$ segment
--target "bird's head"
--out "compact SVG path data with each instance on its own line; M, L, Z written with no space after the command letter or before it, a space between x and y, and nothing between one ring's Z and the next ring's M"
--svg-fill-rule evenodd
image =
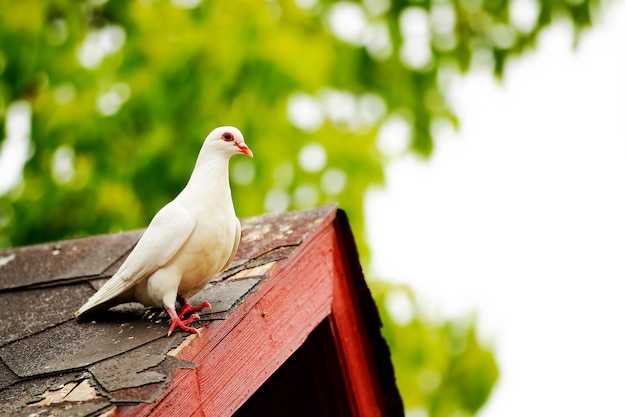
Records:
M249 147L245 144L243 135L237 127L227 126L223 126L215 129L209 134L205 140L205 145L207 145L215 152L220 152L229 157L235 154L240 153L253 158L253 154Z

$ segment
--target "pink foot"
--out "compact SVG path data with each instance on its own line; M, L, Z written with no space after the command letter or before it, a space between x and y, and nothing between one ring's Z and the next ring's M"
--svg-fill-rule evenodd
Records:
M180 304L181 302L181 307L177 314L180 318L184 318L188 313L199 311L207 307L211 308L210 302L204 301L200 304L196 306L191 305L186 298L182 297L178 297Z
M173 317L171 320L171 325L168 331L168 337L174 332L177 327L186 332L198 334L198 330L194 328L187 325L200 317L196 314L192 314L188 319L182 320L178 317Z

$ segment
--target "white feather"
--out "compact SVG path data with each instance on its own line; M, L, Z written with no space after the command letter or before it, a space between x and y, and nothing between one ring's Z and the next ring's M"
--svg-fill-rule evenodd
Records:
M241 227L233 206L228 178L228 162L230 157L237 153L252 154L245 144L240 131L233 127L220 127L210 133L205 140L188 184L174 200L166 205L156 214L134 249L116 273L75 314L79 316L95 308L107 306L120 302L138 301L147 306L174 308L177 294L187 298L198 292L218 273L226 269L232 260L239 244ZM234 135L233 140L224 140L225 131Z

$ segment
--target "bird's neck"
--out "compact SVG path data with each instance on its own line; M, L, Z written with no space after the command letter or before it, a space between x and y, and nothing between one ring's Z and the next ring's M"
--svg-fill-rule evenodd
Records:
M202 161L198 160L186 188L195 193L208 195L211 198L218 196L232 205L231 191L229 181L229 162L228 158L218 157L213 158L208 158Z

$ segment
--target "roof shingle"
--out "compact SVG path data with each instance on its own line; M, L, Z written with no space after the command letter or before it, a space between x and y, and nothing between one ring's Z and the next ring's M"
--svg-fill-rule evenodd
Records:
M134 231L17 248L0 251L0 315L0 415L27 416L39 413L46 415L79 416L97 415L110 409L116 404L151 403L166 391L176 369L196 368L198 364L180 358L194 358L185 349L193 344L197 336L176 332L170 337L165 337L169 328L165 314L147 314L141 305L134 303L123 305L89 317L91 321L76 321L73 314L118 268L144 231ZM242 219L242 237L239 249L229 269L212 280L208 286L189 300L193 303L209 300L213 308L202 310L200 324L215 324L241 320L253 306L252 302L262 304L252 295L261 288L260 297L276 271L284 271L289 260L309 237L336 220L337 207L331 205L309 210L260 216ZM378 345L372 349L382 351L384 366L390 367L388 351L380 335L377 311L363 281L358 281L358 295L367 319L372 321L371 337ZM217 344L226 327L214 326L206 341ZM357 269L361 273L353 242L347 245ZM393 383L392 396L397 396L392 372L382 375Z

